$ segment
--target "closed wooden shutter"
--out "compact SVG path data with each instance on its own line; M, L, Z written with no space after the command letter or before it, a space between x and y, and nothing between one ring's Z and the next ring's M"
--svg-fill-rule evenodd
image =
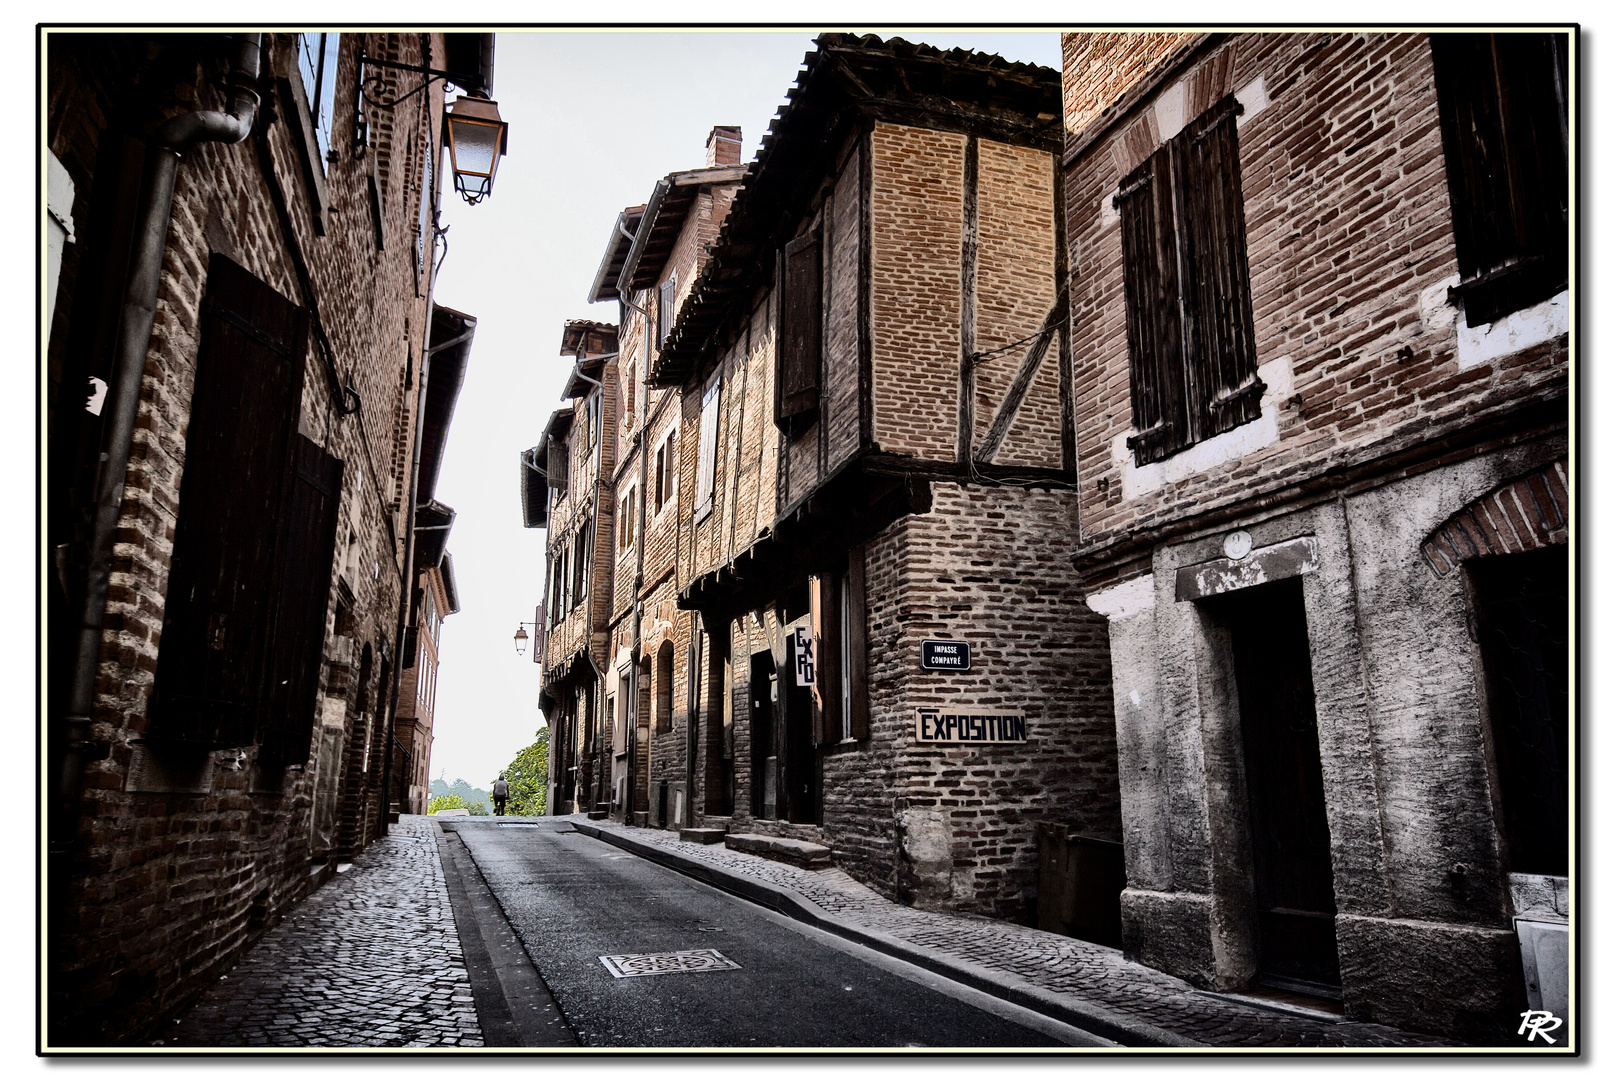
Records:
M1158 460L1189 444L1189 425L1183 365L1183 321L1180 307L1178 249L1174 220L1173 177L1170 146L1164 146L1124 179L1114 202L1120 214L1125 270L1124 278L1130 365L1131 402L1137 434L1127 440L1139 465Z
M547 438L547 459L545 471L548 485L561 494L565 494L568 488L570 468L568 443L554 438Z
M696 498L697 502L696 517L698 521L705 517L712 509L716 463L716 445L721 381L716 375L704 391L702 403Z
M1259 418L1264 387L1257 374L1236 119L1242 108L1231 94L1190 124L1172 144L1181 259L1185 269L1185 361L1191 442L1207 438Z
M814 231L787 243L784 254L779 340L777 352L779 359L777 378L777 422L786 427L793 418L817 412L821 361L821 246L818 232Z
M275 572L289 443L296 429L303 382L306 325L303 310L223 256L215 254L210 262L180 496L148 738L215 746L239 746L254 743L265 656L273 614Z
M1475 327L1545 299L1566 288L1568 259L1568 159L1565 34L1432 34L1431 43L1457 257L1463 282L1456 291L1463 297L1467 323Z
M660 288L658 299L657 328L657 341L659 347L664 343L674 324L677 283L676 276L671 276Z
M274 622L265 673L264 707L259 727L263 761L278 764L300 764L309 758L334 563L343 463L301 434L295 436L288 509L282 517L284 540L278 571Z

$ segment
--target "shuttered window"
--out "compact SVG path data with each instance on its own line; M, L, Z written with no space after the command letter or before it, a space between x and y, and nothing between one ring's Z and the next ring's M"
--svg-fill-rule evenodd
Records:
M818 410L821 358L821 245L819 233L816 229L786 244L783 256L776 387L776 422L783 428L790 428L798 418L811 419Z
M296 433L303 384L306 323L302 310L222 255L210 260L194 388L148 739L217 746L264 744L269 757L288 763L306 760L333 566L342 464Z
M715 484L717 431L721 382L718 375L714 375L703 393L700 427L700 441L698 453L695 521L699 522L711 513L713 506L713 495Z
M576 535L573 547L572 560L572 579L573 607L577 606L585 599L588 583L587 568L589 561L592 533L591 527L587 522Z
M569 448L566 441L547 436L547 461L545 470L548 485L556 491L558 495L565 495L568 488L568 481L570 472Z
M1230 95L1200 116L1123 180L1115 202L1121 218L1133 415L1137 433L1127 440L1138 465L1160 460L1194 444L1258 418L1264 385L1257 376L1236 123L1242 106Z
M677 282L676 274L671 274L668 280L662 284L659 291L657 319L657 342L659 349L673 328L674 323Z
M1432 34L1431 42L1457 256L1462 281L1453 294L1463 300L1467 324L1478 327L1555 295L1568 285L1568 223L1567 36L1560 34L1501 33L1497 34Z

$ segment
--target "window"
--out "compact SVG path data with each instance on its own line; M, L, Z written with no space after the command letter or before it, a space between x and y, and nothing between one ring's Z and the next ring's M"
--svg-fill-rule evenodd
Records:
M816 229L788 243L783 253L776 380L776 424L784 429L817 416L821 359L821 246L819 233Z
M1121 216L1133 419L1138 432L1127 439L1139 465L1161 460L1189 446L1258 418L1265 386L1257 376L1236 123L1241 107L1231 94L1195 120L1124 179L1114 202Z
M314 123L316 140L319 150L321 171L332 154L332 130L340 33L306 33L298 35L298 69Z
M576 606L584 600L588 584L587 570L590 542L592 531L587 523L577 533L574 542L572 556L572 606Z
M624 373L625 383L623 423L627 429L632 429L634 418L636 377L635 366L631 365L626 368Z
M656 676L656 731L661 732L672 731L673 669L673 645L671 641L664 641L660 647L657 655Z
M620 553L630 548L633 537L633 511L635 492L632 487L621 501L619 513L618 548Z
M672 498L675 472L677 465L675 457L675 432L670 432L658 448L655 461L655 483L654 508L658 514Z
M695 515L697 522L703 519L712 512L715 481L716 443L719 406L720 376L715 374L704 391L702 403L696 498L698 504Z
M657 321L657 342L659 348L664 344L674 325L675 307L677 288L677 273L670 275L667 281L662 284L659 291Z
M600 436L602 397L601 391L597 390L590 397L586 405L586 412L588 425L587 442L588 447L592 450L596 445Z
M1450 294L1463 300L1467 325L1478 326L1547 299L1566 288L1568 263L1567 37L1563 34L1432 34L1431 44L1457 254L1462 281Z
M566 495L570 470L569 447L567 442L550 437L547 441L547 450L546 475L549 486L556 490L558 497Z

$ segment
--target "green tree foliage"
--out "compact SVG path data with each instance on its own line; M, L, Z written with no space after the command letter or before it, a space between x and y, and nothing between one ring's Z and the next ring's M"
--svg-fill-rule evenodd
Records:
M473 788L465 779L458 779L452 784L447 784L441 779L432 780L428 789L433 797L454 796L461 800L461 805L468 809L473 816L486 816L490 814L491 798L486 790Z
M536 741L518 753L504 771L509 788L509 796L505 813L515 816L543 816L546 812L549 763L549 728L543 727L536 732Z
M441 810L467 808L465 803L459 796L452 794L442 794L432 798L428 806L428 814L435 814Z

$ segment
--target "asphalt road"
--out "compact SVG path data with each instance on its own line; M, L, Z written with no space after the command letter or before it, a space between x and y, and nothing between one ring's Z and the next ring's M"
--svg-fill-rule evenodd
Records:
M603 1047L1051 1047L1106 1044L1085 1032L794 921L577 832L567 823L516 824L462 819L453 825L583 1046ZM737 967L616 978L601 957L714 949Z

